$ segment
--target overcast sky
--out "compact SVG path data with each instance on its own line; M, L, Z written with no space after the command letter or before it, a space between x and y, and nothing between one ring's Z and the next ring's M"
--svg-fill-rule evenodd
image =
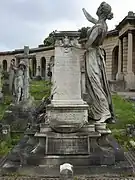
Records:
M29 45L31 47L36 47L43 42L44 38L51 32L54 30L77 30L84 26L92 26L85 18L82 12L83 6L92 16L96 17L96 11L99 4L104 0L0 0L0 51L11 50L21 48L25 45ZM110 21L108 21L109 30L114 29L115 25L116 25L127 15L128 11L135 11L135 0L105 0L112 6L112 10L114 14L114 18Z

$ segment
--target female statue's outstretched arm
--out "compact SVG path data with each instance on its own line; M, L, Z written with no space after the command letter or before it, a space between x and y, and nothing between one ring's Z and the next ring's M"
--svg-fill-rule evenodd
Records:
M87 20L94 24L96 24L98 20L97 20L90 15L85 9L84 7L83 9L82 9L85 16Z

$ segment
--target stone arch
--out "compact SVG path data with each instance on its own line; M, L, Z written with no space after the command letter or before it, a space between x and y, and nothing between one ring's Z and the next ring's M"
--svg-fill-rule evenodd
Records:
M117 46L115 46L112 52L112 79L115 80L116 80L116 76L118 71L118 59L119 47Z
M7 71L7 60L3 60L2 65L4 71Z
M32 76L35 77L36 75L36 70L37 64L36 57L33 57L32 60Z
M50 58L50 62L51 66L54 66L54 56L51 56Z
M42 57L41 60L41 75L45 80L46 76L46 61L45 57Z
M51 80L53 72L54 62L54 56L52 56L51 55L50 60L48 64L47 70L47 74L50 80Z

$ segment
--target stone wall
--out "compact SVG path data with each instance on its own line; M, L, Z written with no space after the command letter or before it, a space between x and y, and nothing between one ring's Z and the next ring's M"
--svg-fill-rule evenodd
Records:
M41 59L44 58L46 62L45 65L46 68L45 71L47 75L47 71L48 63L49 63L52 56L54 56L54 49L48 50L48 49L43 51L42 49L40 52L40 48L38 48L38 52L33 52L29 54L33 55L31 54L36 54L36 67L41 66L39 67L43 66L41 64ZM12 55L12 52L7 52L7 55L5 51L5 53L0 54L0 65L1 63L3 67L3 62L6 62L7 64L7 71L9 71L10 63L12 59L15 59L16 60L15 56L18 55L23 54L21 53L13 53ZM32 63L32 59L30 62Z

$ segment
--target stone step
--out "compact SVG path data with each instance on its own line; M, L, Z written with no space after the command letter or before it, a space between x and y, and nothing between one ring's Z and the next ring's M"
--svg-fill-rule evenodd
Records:
M39 177L40 176L35 177L37 176L21 176L14 178L14 176L0 176L0 180L60 180L60 178L58 177L49 177L41 176ZM124 179L129 180L135 180L135 177L130 177L130 176L125 178L124 176L122 177L115 176L117 177L111 176L113 177L109 176L111 177L107 176L106 177L104 176L98 176L94 175L96 176L84 176L86 177L82 176L75 176L75 179L80 180L84 180L84 178L87 180L126 180Z
M122 180L122 177L126 177L134 175L133 174L132 168L129 167L129 165L122 166L121 164L117 164L113 166L74 166L73 169L74 173L74 177L75 177L79 176L79 180L83 179L91 179L96 178L96 179L100 178L100 180L101 180L103 176L105 179L106 180L107 180L106 178L111 178L111 180L113 176L114 180L115 180L119 177L121 177L121 180ZM43 165L39 165L41 166L30 166L16 167L8 169L2 169L1 174L6 174L6 172L14 172L18 174L21 175L30 176L35 177L54 178L59 178L60 173L60 168L59 166L49 165L50 166ZM14 171L13 170L14 168Z
M60 165L64 163L69 163L75 166L88 166L97 165L95 166L101 165L105 166L107 165L111 165L118 164L118 162L115 162L115 158L113 154L109 154L109 155L104 153L100 153L96 152L98 153L93 153L89 155L85 154L75 155L45 155L47 156L36 155L38 154L28 157L27 161L29 165L36 165L34 166L41 165L50 165L48 166L56 165ZM125 161L121 161L121 163L125 163ZM130 167L132 166L126 161Z

